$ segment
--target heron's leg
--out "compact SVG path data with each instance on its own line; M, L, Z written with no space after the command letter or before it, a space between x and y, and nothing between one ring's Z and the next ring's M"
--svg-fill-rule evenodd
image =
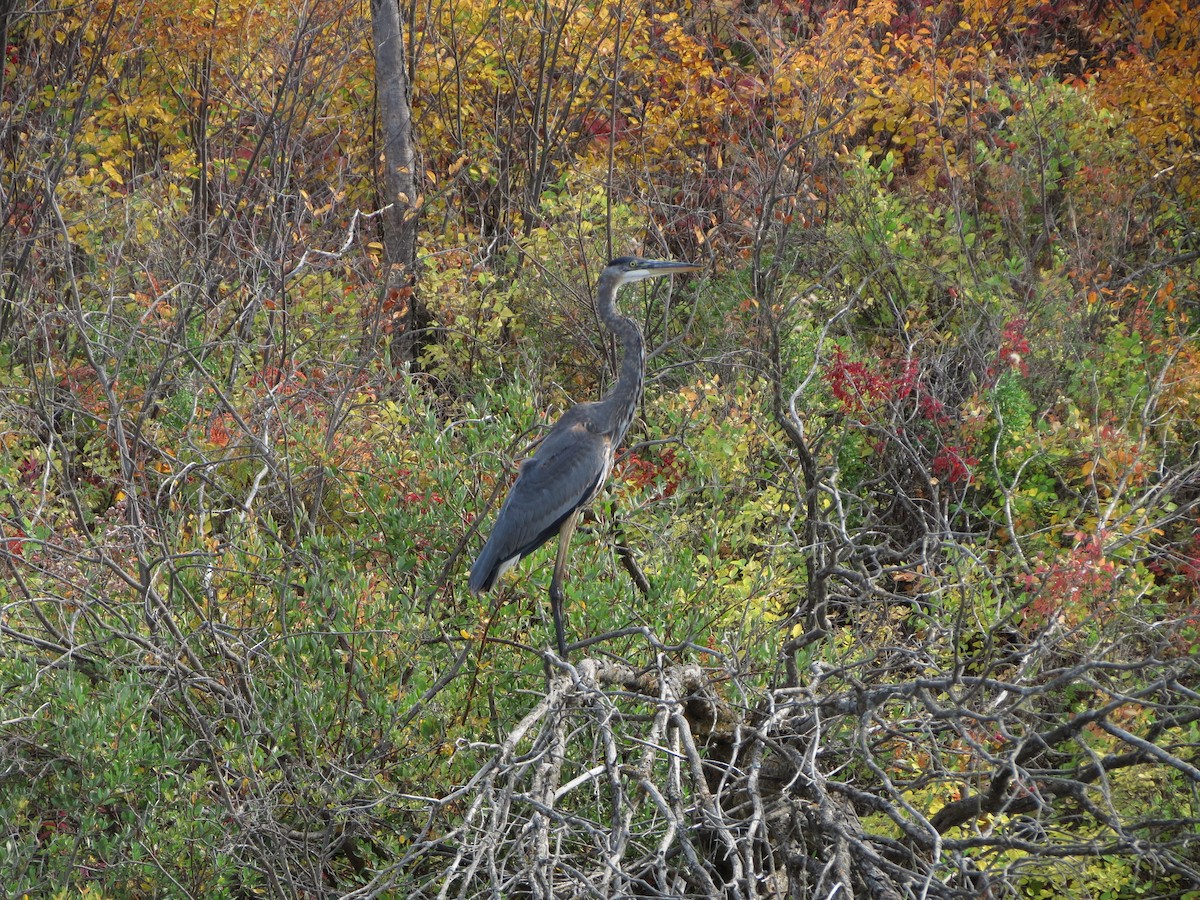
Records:
M568 549L578 518L578 510L569 515L560 528L559 543L550 589L550 599L560 657L565 660L568 656L564 630L562 581L568 558Z

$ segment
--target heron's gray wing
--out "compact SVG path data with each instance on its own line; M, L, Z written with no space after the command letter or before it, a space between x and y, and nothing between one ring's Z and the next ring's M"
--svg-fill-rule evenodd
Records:
M532 458L525 461L500 511L490 536L472 568L469 585L471 592L488 591L507 564L526 556L557 533L565 520L596 494L611 465L612 453L610 436L589 431L582 423L563 420L554 428Z

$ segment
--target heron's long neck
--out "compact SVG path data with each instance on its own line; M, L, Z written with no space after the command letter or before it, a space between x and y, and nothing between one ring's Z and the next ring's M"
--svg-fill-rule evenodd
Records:
M617 313L615 307L615 287L602 283L599 290L600 300L598 312L602 323L616 335L622 346L623 355L621 367L617 382L601 401L608 406L612 416L612 424L616 444L622 440L632 421L641 398L644 384L645 358L645 343L640 329L634 320Z

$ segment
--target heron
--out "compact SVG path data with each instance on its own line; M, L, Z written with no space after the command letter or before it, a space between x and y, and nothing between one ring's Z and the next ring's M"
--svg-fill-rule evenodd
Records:
M617 382L599 401L579 403L566 410L546 435L534 455L522 461L518 475L502 505L492 531L471 569L468 588L475 595L491 590L501 576L557 534L559 542L549 593L560 658L568 658L564 631L562 583L571 539L581 510L599 493L612 469L617 451L632 422L643 392L645 376L645 342L638 323L616 311L616 294L622 286L647 279L700 270L700 265L626 256L614 259L599 274L596 305L600 321L622 344L622 361Z

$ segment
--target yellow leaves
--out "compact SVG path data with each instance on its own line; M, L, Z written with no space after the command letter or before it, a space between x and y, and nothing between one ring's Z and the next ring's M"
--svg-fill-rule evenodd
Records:
M1105 23L1105 36L1114 46L1131 48L1107 66L1095 83L1097 100L1133 121L1131 133L1144 150L1145 175L1158 181L1168 179L1193 198L1200 193L1200 158L1186 150L1192 145L1194 111L1200 102L1200 86L1195 75L1200 59L1200 22L1195 14L1179 16L1179 4L1165 0L1148 0L1130 15L1112 15Z
M17 445L21 437L21 433L14 429L5 427L0 432L0 449L10 450ZM0 419L0 425L7 426L7 423Z
M1178 14L1174 3L1163 0L1152 0L1144 10L1141 17L1142 29L1137 41L1145 49L1151 49L1158 44L1167 40L1178 19Z
M897 15L897 7L894 0L871 0L861 8L861 14L867 27L884 26L890 25Z
M78 889L72 889L62 888L53 895L54 900L97 900L108 900L102 888L95 885L88 884Z
M1174 280L1169 280L1156 292L1155 299L1155 305L1165 307L1167 311L1172 313L1176 311L1176 301L1174 295L1175 284Z

